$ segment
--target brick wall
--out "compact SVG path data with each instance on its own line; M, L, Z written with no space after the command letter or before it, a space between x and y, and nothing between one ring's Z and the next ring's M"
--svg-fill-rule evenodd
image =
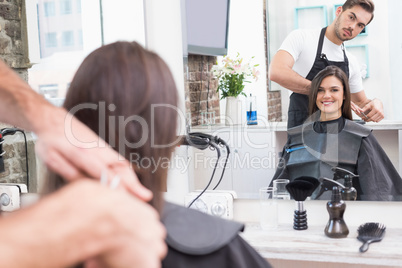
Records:
M219 102L219 95L217 92L218 81L212 77L211 69L216 63L216 56L188 55L187 67L185 75L185 97L186 111L188 119L191 120L191 126L201 125L201 112L215 112L216 124L218 124L220 111Z
M282 121L282 117L281 98L281 92L279 91L268 91L268 121L273 122L278 122Z
M29 61L28 52L27 30L25 10L25 0L0 0L0 58L11 67L26 81L28 80L28 68L31 66ZM0 183L27 183L25 143L24 137L19 131L15 134L4 137L3 150L6 153L2 156L4 163L5 171L0 174ZM29 182L31 191L37 191L37 163L34 148L34 139L31 133L26 133L27 137L28 151L29 174L30 180ZM0 122L0 129L11 126L4 125Z
M0 56L9 66L17 70L25 79L26 77L27 70L30 66L28 54L27 29L25 11L25 2L22 0L0 0Z

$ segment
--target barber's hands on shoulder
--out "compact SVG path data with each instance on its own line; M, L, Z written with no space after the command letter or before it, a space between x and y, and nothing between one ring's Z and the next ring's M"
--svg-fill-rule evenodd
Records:
M383 106L382 102L378 99L375 99L371 100L361 108L353 102L351 102L351 106L353 111L363 120L366 122L380 122L383 118L384 120L384 113Z
M111 179L116 176L120 177L122 186L128 191L144 201L149 201L152 197L152 193L139 182L138 178L132 170L128 161L111 148L100 138L93 132L83 124L69 114L65 109L53 107L50 107L51 114L49 122L39 130L34 132L38 135L38 141L35 147L37 153L48 168L56 172L69 181L73 181L83 177L91 177L99 180L103 171L107 170L107 178Z

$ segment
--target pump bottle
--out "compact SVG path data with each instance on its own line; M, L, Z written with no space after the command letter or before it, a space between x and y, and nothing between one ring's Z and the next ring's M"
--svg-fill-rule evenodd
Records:
M346 177L345 180L345 187L341 189L341 196L343 200L350 200L355 201L357 197L357 192L352 183L352 178L348 177Z
M341 198L341 194L337 186L333 186L332 193L331 201L327 202L327 210L329 214L329 220L326 226L324 231L326 236L333 238L346 238L349 233L348 228L343 218L344 213L346 208L346 204Z

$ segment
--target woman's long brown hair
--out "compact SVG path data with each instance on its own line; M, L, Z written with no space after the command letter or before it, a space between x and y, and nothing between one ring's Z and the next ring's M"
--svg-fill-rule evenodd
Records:
M158 55L145 49L136 42L117 42L99 48L90 54L83 62L77 71L72 81L65 100L64 107L69 111L77 106L90 104L98 109L82 108L73 114L128 160L132 163L134 169L142 184L154 193L154 197L151 203L156 209L160 210L162 203L161 191L165 190L169 162L176 138L177 110L177 90L171 73L167 65ZM48 179L46 192L52 191L64 184L64 180L55 174L51 173Z

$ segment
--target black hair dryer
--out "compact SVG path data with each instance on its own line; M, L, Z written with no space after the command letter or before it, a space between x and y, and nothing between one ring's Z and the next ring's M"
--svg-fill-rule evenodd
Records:
M20 130L16 128L3 128L1 129L0 130L0 173L5 171L3 155L5 154L5 151L3 151L4 136L13 135L18 131Z
M3 145L4 141L3 136L0 132L0 173L4 172L5 171L4 162L3 156L5 153L5 151L3 151Z

